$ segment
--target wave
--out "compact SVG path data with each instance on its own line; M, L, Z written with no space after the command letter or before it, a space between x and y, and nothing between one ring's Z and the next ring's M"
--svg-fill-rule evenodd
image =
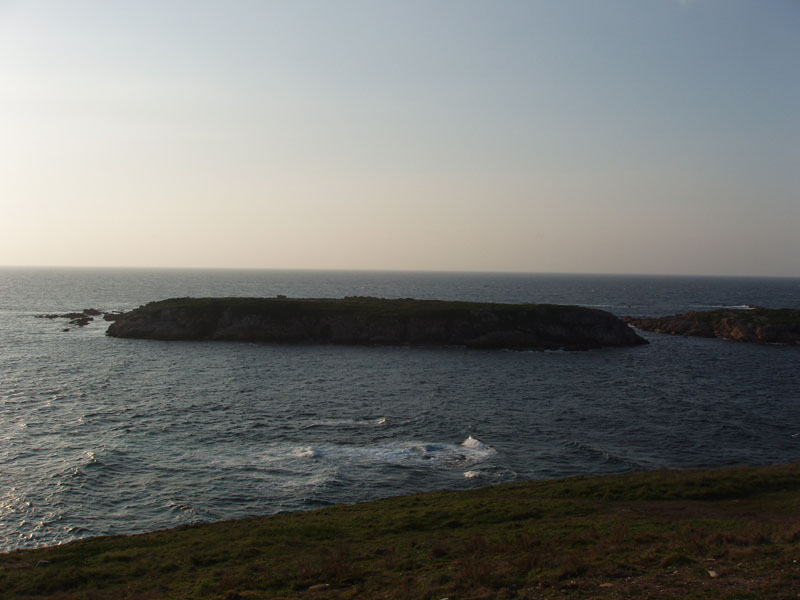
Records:
M166 501L167 508L172 512L179 515L191 518L197 517L197 511L194 507L187 503L173 500Z
M322 459L338 463L358 463L361 467L371 464L412 465L430 464L428 465L469 464L479 462L496 453L495 449L470 436L460 444L411 441L403 441L366 445L320 444L321 445L295 447L291 453L294 458L303 459Z
M389 424L387 417L380 417L371 419L353 419L349 418L329 419L322 419L314 420L303 426L302 429L309 429L322 427L345 428L366 427L385 426Z
M319 452L313 448L309 446L310 447L305 447L299 450L293 454L294 457L299 458L315 458L319 456Z
M489 450L488 446L470 435L468 438L461 443L462 447L478 450Z
M753 310L755 307L749 304L735 305L709 304L702 304L700 305L691 305L695 308L712 309L719 309L742 310Z
M640 469L646 468L645 466L633 460L614 454L609 451L595 447L589 444L573 440L568 442L564 443L565 447L590 456L594 459L606 464L617 464Z

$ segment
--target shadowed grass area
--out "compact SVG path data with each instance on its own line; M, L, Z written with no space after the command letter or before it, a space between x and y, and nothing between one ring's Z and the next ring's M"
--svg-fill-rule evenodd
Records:
M0 555L0 598L19 598L197 598L452 598L797 598L800 585L800 464L773 467L661 472L504 485L470 491L422 494L307 512L181 528L139 535L96 538L55 547Z
M152 302L136 310L141 314L159 314L166 310L178 310L196 317L220 316L226 310L230 315L276 317L286 319L337 315L356 315L363 318L431 318L436 319L473 320L476 311L489 311L498 318L513 321L523 315L532 315L543 321L557 321L597 311L577 306L542 304L510 304L433 300L421 300L409 298L389 299L364 296L349 296L341 299L325 298L248 298L238 297L216 298L176 298Z
M268 298L229 297L225 298L175 298L153 302L141 307L147 310L160 310L166 308L179 308L184 310L202 312L209 309L226 309L247 314L274 314L278 312L289 315L315 314L328 312L339 313L356 313L367 316L378 315L382 316L429 315L452 314L458 316L468 316L472 310L490 310L500 313L516 314L523 310L536 310L547 316L557 316L563 313L580 313L588 310L578 306L543 304L515 304L417 299L409 298L391 299L366 296L348 296L344 298L288 298L284 297Z

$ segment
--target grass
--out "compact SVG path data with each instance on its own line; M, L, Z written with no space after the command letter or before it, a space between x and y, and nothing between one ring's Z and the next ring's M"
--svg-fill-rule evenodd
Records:
M375 598L423 599L542 598L797 598L800 589L800 463L775 467L656 472L532 483L516 483L469 491L422 494L300 513L187 527L132 536L100 537L54 547L0 554L0 598L126 599Z
M418 345L463 345L480 348L560 349L580 350L608 346L627 346L647 343L621 321L609 313L584 307L540 304L510 304L364 297L326 298L288 298L279 296L274 298L176 298L149 303L116 319L107 332L109 336L160 339L223 339L253 342Z

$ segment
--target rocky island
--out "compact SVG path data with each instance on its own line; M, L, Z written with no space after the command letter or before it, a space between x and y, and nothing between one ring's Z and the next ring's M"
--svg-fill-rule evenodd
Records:
M608 312L584 307L541 304L508 304L363 297L346 297L342 299L301 299L279 296L275 298L179 298L152 302L120 316L107 330L108 336L165 340L219 340L261 342L378 345L462 345L473 348L492 348L545 350L552 349L581 350L610 346L629 346L647 343L624 322Z
M766 344L772 343L781 344L795 344L800 342L800 310L787 308L775 309L754 307L747 309L721 309L709 311L690 311L683 314L652 318L643 318L623 317L626 322L642 330L687 336L706 337L714 337L732 341Z

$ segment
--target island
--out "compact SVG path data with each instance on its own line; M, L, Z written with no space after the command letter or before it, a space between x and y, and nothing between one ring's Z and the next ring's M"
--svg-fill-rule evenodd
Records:
M720 309L708 311L689 311L683 314L652 318L622 317L626 322L635 327L643 330L677 335L716 338L733 341L766 344L797 344L800 340L800 310L787 308L775 309L756 307L751 307L744 309Z
M619 318L607 312L585 307L542 304L507 304L433 300L397 299L351 296L340 299L320 298L290 298L280 296L273 298L175 298L150 303L119 316L108 328L107 335L122 338L139 338L161 340L214 340L287 343L316 343L362 345L458 345L473 348L497 348L523 350L583 350L611 346L631 346L648 343Z

